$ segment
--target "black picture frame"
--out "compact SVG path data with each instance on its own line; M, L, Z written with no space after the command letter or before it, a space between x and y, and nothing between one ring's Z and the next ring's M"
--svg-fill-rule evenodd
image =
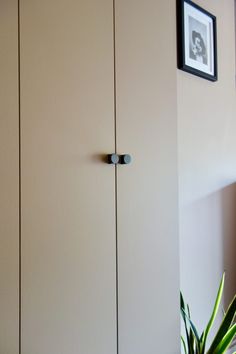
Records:
M217 58L217 25L215 16L193 2L189 0L177 0L177 61L179 69L205 79L212 81L217 81L218 77Z

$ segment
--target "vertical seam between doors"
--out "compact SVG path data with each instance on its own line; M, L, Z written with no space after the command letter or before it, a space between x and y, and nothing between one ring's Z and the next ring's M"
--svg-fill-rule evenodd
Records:
M119 272L118 251L118 210L117 212L118 206L118 176L117 165L115 165L115 232L116 254L116 336L117 354L119 354ZM114 134L115 148L115 152L117 155L117 91L116 68L116 4L115 0L113 0L113 61L114 59L113 66L113 71L114 75L113 79L114 85Z
M115 0L113 0L113 56L114 64L113 62L114 68L113 67L114 77L114 131L115 149L115 153L117 153L117 93L116 66L116 5Z
M20 37L20 0L18 0L17 7L18 5L18 112L19 116L18 125L18 129L19 137L18 135L19 151L19 286L19 320L19 334L18 332L19 340L19 354L21 354L21 314L21 296L22 298L21 289L21 255L21 63L20 59L21 59L20 55L21 53L20 48L21 44Z

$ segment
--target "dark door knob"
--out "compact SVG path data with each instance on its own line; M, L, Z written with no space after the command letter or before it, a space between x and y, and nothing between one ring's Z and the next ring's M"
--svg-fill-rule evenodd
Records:
M128 154L123 154L125 155L120 155L120 162L119 160L120 164L127 164L131 163L131 159L132 160L130 155Z
M119 156L116 154L115 153L107 155L107 160L108 164L117 164L119 161Z

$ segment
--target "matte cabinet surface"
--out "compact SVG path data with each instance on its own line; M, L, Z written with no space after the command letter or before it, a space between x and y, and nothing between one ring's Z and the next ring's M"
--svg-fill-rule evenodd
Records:
M177 126L175 26L175 7L173 1L118 0L116 4L116 27L117 135L118 151L131 153L134 161L130 166L118 168L118 230L119 280L119 345L121 354L176 354L180 352L179 343L179 277L178 244L177 155Z
M50 0L21 0L21 119L22 169L22 354L116 354L116 278L115 237L115 172L113 167L104 163L100 157L105 153L114 152L113 57L113 14L111 1L107 0L66 1Z
M3 1L4 11L12 13L6 22L2 7L0 28L9 34L0 38L1 48L5 48L6 58L0 58L2 76L5 80L1 98L1 165L9 167L1 176L1 237L1 262L0 275L1 285L0 300L0 353L7 354L179 354L179 301L177 199L177 123L175 43L175 1L111 0L19 0L20 98L20 148L19 152L17 46L17 5L14 0ZM105 155L115 153L130 154L133 161L129 164L110 165L105 162ZM18 189L20 172L20 194Z
M18 9L16 0L2 0L0 3L0 88L0 194L0 353L5 354L18 354L19 350L19 136L18 81Z

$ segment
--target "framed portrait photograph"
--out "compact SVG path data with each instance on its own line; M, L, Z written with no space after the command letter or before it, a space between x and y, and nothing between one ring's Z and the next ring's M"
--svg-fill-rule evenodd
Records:
M208 80L213 81L217 81L217 45L216 22L216 17L193 2L189 0L177 0L177 38L178 60L178 68L185 71Z

